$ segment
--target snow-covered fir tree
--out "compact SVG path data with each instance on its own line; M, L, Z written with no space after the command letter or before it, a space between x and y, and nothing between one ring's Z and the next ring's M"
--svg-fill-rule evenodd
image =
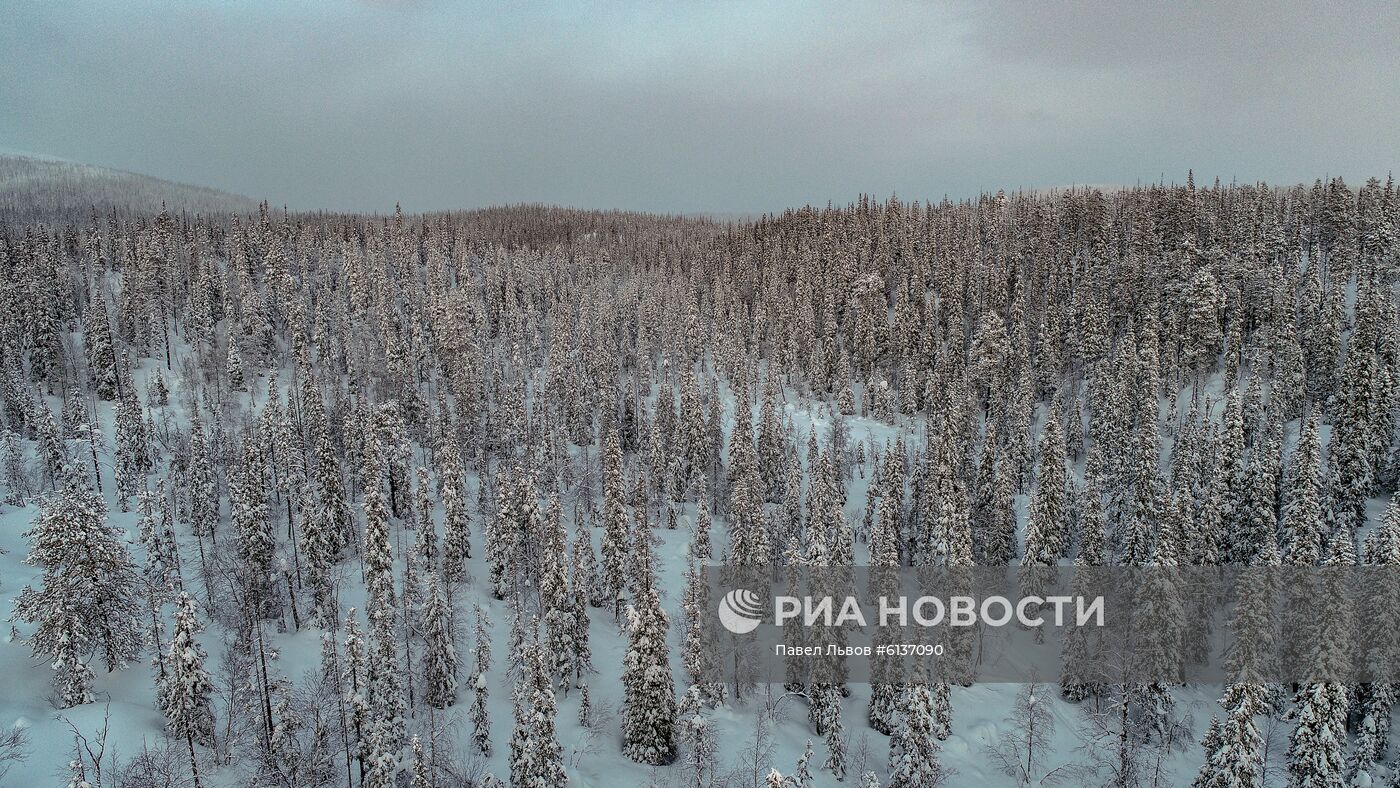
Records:
M430 571L426 591L426 603L422 611L423 621L422 629L424 642L424 695L426 703L436 708L445 708L454 704L457 698L458 676L458 663L452 609L436 573Z
M137 657L141 648L141 586L136 567L118 531L108 523L105 501L71 477L65 489L46 498L31 528L25 534L32 548L23 561L42 570L41 587L25 586L15 600L12 619L35 627L25 640L36 656L52 658L55 671L55 684L64 707L91 701L89 660L100 660L109 672L125 666Z
M555 716L557 712L552 679L541 643L533 642L524 646L520 654L523 663L513 696L515 725L511 741L510 763L511 785L535 788L557 788L568 783L562 756L562 749L556 738Z
M667 639L668 617L662 608L651 562L649 558L640 564L641 576L636 583L637 597L627 610L628 645L623 660L623 725L624 755L638 763L669 764L676 756L675 726L676 708L674 681L670 667Z

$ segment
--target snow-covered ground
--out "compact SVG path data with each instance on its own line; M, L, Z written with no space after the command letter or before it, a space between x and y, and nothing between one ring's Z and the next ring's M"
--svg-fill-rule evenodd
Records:
M63 785L76 731L94 740L110 714L107 755L114 763L166 738L164 717L154 704L152 668L141 663L113 673L98 672L94 703L56 712L50 696L51 670L11 634L0 646L0 721L29 729L30 753L7 775L7 783L19 786ZM573 784L600 787L682 784L679 766L652 768L621 756L621 665L627 637L608 610L590 608L592 649L597 675L590 681L595 722L590 729L578 724L578 692L559 698L558 731ZM810 739L821 760L823 743L808 724L806 701L773 685L709 713L719 737L722 771L739 770L759 740L768 742L760 761L788 774ZM953 730L939 757L956 773L951 786L1015 786L1017 780L997 770L986 753L1004 728L1020 684L980 684L952 688ZM481 604L493 621L495 659L488 676L495 752L482 766L496 775L507 775L512 682L506 652L510 615L507 603L493 599L482 587L487 571L479 530L473 537L472 580L455 593L463 653L467 654L471 605ZM696 506L682 506L679 529L656 528L659 577L666 578L664 604L671 621L671 660L679 694L684 692L678 623L682 619L679 590ZM39 509L35 503L0 511L0 595L8 600L27 584L39 583L39 570L22 563L29 547L22 535ZM851 785L865 770L886 774L889 739L864 725L870 686L855 683L842 706L850 737ZM1201 757L1197 739L1217 707L1220 687L1192 686L1176 690L1180 708L1193 714L1191 742L1163 762L1164 784L1185 785L1194 775ZM1038 698L1050 704L1057 727L1042 771L1083 760L1082 709L1061 700L1053 684L1043 685ZM321 631L313 627L275 633L268 631L277 655L272 671L294 682L319 670ZM902 432L912 454L921 450L922 424L903 417L894 425L854 415L847 418L851 439L884 447ZM814 428L822 439L830 429L830 405L802 399L789 392L784 415L800 441ZM469 731L465 721L467 690L458 704L430 722L420 707L410 729L423 732L430 724L451 729L458 753L467 753ZM103 488L108 491L111 523L124 531L138 562L137 511L121 512L112 500L111 465L103 463ZM860 522L872 470L868 459L848 479L847 518ZM236 786L244 783L243 769L237 764L211 768L203 774L205 786ZM211 626L201 637L213 671L223 649L219 627ZM364 608L364 587L356 581L342 585L341 606ZM199 554L190 534L181 532L182 565L196 568ZM114 444L111 404L100 405L108 447ZM716 554L724 548L723 519L716 521ZM814 771L817 785L838 784L827 771ZM144 376L162 368L149 361L136 374L144 389ZM1026 496L1017 496L1020 528L1025 527ZM1372 515L1378 518L1383 502L1374 500ZM476 478L471 477L469 500L475 500ZM732 395L728 394L727 417L733 417ZM266 391L260 380L248 389ZM858 543L858 563L866 547Z

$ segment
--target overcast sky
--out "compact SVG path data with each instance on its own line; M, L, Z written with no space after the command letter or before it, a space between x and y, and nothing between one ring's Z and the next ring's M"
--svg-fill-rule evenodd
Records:
M215 1L0 2L0 145L235 191L300 208L421 210L533 201L589 207L682 211L753 212L852 199L861 192L922 198L963 197L984 189L1183 180L1190 166L1199 177L1284 183L1341 173L1350 180L1387 175L1400 152L1400 3L1035 2L663 2Z

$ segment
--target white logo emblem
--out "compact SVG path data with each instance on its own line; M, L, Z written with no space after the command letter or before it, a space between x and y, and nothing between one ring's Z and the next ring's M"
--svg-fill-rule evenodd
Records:
M735 634L747 634L756 629L762 621L762 614L764 606L758 593L745 589L734 589L723 596L718 606L718 615L721 623L726 629Z

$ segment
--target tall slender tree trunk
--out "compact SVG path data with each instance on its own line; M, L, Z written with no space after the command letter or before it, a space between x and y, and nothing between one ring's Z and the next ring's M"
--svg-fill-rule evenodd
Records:
M192 735L187 733L186 738L190 759L191 772L195 788L202 788L201 780L198 767L195 747L194 747Z

